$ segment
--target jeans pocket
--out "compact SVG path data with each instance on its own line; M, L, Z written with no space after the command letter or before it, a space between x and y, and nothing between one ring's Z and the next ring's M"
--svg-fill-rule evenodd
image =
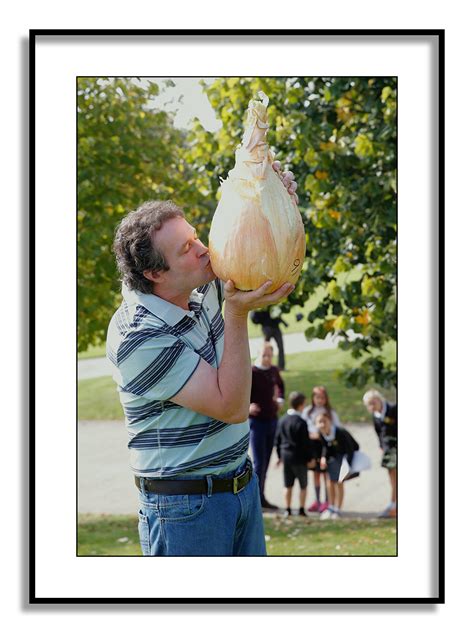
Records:
M151 556L150 539L150 530L148 518L141 509L138 512L138 530L140 543L143 555L146 556Z
M174 495L166 496L161 494L158 498L158 503L156 511L161 521L184 521L194 519L203 512L207 497L203 494L193 494L191 495Z

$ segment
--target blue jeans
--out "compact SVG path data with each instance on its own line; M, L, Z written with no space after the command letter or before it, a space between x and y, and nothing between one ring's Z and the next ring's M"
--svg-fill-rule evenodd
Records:
M208 477L208 492L204 494L178 495L164 495L140 491L139 498L138 527L141 547L144 556L265 556L266 552L263 523L257 479L254 472L250 481L239 493L226 492L212 493L212 479ZM225 476L230 478L246 469L244 463L236 472Z
M266 474L268 467L274 444L275 435L277 426L277 419L273 420L261 420L249 417L250 434L249 438L253 461L253 465L259 481L261 501L264 497L264 489Z

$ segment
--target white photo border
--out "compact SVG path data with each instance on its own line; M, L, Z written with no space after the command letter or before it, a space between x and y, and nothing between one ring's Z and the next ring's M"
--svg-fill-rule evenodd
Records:
M444 31L56 31L30 31L30 159L31 295L35 300L35 315L31 325L31 365L32 369L30 433L30 603L384 603L444 603L444 323L442 310L444 295L444 117ZM318 595L313 595L314 561L313 557L215 558L152 559L140 557L76 557L77 364L76 359L76 150L76 76L396 76L398 80L398 328L399 485L398 552L397 557L318 557ZM53 308L55 348L48 341ZM57 533L58 512L61 524L61 539ZM412 324L415 308L418 323Z

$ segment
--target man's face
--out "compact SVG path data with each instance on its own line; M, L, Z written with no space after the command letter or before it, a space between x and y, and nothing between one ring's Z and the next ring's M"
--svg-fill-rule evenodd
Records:
M366 406L369 413L373 414L377 412L378 413L382 411L382 402L379 398L375 397L374 398L370 398L367 402Z
M164 285L179 292L190 292L194 289L211 281L216 278L211 266L208 248L198 239L195 229L183 218L177 217L166 221L159 230L154 233L154 244L162 251L170 270L161 273Z

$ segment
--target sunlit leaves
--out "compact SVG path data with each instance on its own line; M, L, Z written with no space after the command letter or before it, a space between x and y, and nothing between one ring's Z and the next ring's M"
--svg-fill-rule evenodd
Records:
M202 217L194 210L199 207L194 203L200 196L197 185L191 176L183 156L184 137L182 133L173 127L171 117L163 111L152 110L149 99L159 91L157 85L149 82L147 88L131 80L122 78L79 78L78 83L78 175L78 203L77 218L78 240L78 337L79 351L104 341L108 323L119 300L119 284L111 247L116 226L125 213L148 199L172 199L179 204L190 205L190 216L202 221Z
M287 78L244 78L218 79L206 89L215 110L225 112L225 125L214 135L197 128L191 133L192 150L187 154L195 166L205 165L203 177L208 179L207 189L216 197L220 178L225 178L234 163L234 153L241 137L243 120L248 101L261 89L269 96L270 128L268 138L270 145L286 168L293 170L299 184L298 193L307 236L307 259L296 290L290 296L288 304L303 304L318 286L326 290L318 307L306 316L310 324L306 332L307 338L326 337L328 333L343 335L352 330L357 336L342 341L364 364L346 376L348 383L358 387L374 380L382 384L395 382L395 367L383 361L377 352L389 341L396 337L396 170L396 80L392 78L317 78L291 77ZM212 143L212 151L201 149Z

